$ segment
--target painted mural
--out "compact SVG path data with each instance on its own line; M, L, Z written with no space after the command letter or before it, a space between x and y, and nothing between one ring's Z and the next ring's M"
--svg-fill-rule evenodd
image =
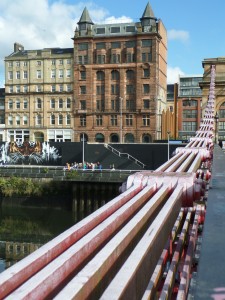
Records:
M1 145L0 150L0 162L2 165L9 164L24 164L29 165L27 164L37 165L56 164L61 158L59 151L56 147L52 146L47 142L34 142L30 141L20 142L12 141L14 142L7 142Z

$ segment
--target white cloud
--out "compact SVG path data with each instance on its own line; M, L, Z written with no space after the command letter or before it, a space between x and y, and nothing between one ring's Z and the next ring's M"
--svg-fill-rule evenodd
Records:
M107 10L98 6L90 1L85 3L81 2L72 5L68 4L64 1L58 0L51 1L47 0L15 0L11 1L5 0L0 0L0 38L1 42L0 53L0 86L3 86L4 82L4 58L12 53L14 43L17 42L23 45L25 49L41 49L51 47L73 47L73 41L70 39L74 36L74 31L81 16L84 7L87 6L91 18L94 23L101 23L106 22L110 23L129 22L132 20L125 16L121 16L120 18L110 17Z
M171 84L178 83L179 79L179 75L184 75L185 73L178 67L172 67L168 66L167 73L167 84Z
M168 31L168 40L179 40L184 43L188 42L190 37L188 31L178 30L173 29Z

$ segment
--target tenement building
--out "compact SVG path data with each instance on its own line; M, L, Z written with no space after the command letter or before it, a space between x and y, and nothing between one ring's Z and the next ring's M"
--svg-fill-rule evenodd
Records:
M167 33L162 21L156 18L151 7L148 3L139 22L111 24L94 24L87 9L85 8L75 30L74 39L74 93L75 141L85 140L90 142L121 143L148 143L156 139L161 139L161 119L162 111L166 108L167 70Z
M13 53L5 58L5 125L4 132L2 132L4 141L18 141L22 142L26 140L37 141L74 141L73 90L73 48L50 48L38 50L25 50L22 45L15 43Z

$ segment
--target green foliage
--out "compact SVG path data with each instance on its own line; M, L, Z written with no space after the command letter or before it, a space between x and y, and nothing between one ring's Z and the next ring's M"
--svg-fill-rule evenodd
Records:
M80 176L77 170L70 170L72 171L68 171L66 174L66 178L68 179L72 179L76 178Z

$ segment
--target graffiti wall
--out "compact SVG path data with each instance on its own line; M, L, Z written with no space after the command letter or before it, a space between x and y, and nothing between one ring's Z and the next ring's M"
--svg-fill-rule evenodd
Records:
M61 165L61 155L59 150L54 146L50 146L49 142L31 142L33 141L18 142L12 141L14 142L8 142L1 144L0 149L0 162L2 165L9 164L42 165Z

